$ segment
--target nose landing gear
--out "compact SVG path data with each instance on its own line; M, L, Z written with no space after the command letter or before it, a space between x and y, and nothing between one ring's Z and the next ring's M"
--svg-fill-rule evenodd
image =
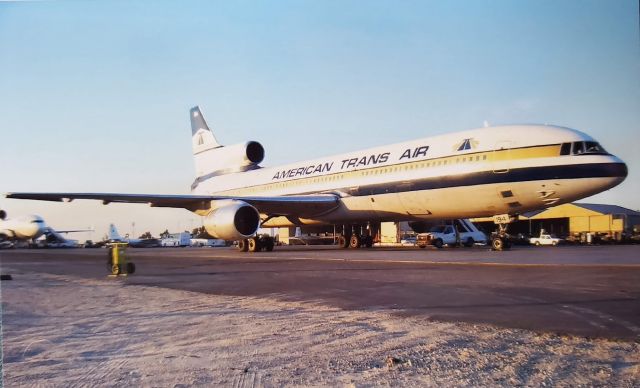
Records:
M507 250L511 248L511 242L510 237L507 232L508 225L517 219L507 214L503 215L494 216L494 222L497 226L497 230L491 234L491 249L495 251L500 251Z

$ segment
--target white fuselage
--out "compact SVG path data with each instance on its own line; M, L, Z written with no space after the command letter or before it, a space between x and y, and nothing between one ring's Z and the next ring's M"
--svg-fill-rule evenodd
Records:
M44 234L46 227L43 219L36 215L29 215L27 216L22 216L4 220L0 220L0 237L13 240L25 240L36 239Z
M250 171L200 178L194 183L193 193L235 196L275 196L301 194L333 193L341 196L341 205L335 210L306 219L272 218L262 226L284 226L319 223L465 218L520 213L580 199L611 188L623 181L627 174L626 166L618 157L602 152L596 153L566 154L562 145L596 141L584 133L563 127L536 125L521 125L484 128L431 137L339 155L269 168L258 168Z

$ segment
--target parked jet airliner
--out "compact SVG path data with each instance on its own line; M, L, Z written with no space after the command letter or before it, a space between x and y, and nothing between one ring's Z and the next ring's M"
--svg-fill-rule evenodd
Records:
M70 230L55 230L47 226L43 218L37 215L26 215L8 219L5 211L0 209L0 247L10 247L14 246L13 242L18 241L29 241L35 244L37 239L44 235L47 246L66 247L77 246L77 241L65 239L60 233L84 232L91 231L93 229Z
M0 243L8 241L27 240L31 240L33 241L44 234L47 228L42 217L35 215L22 216L9 219L5 211L0 209Z
M127 234L124 238L120 235L115 225L112 223L109 227L108 240L111 242L125 242L129 244L129 246L136 248L159 247L162 245L159 239L153 238L140 239L130 238Z
M152 206L184 208L203 216L205 229L215 238L238 241L241 250L273 250L273 239L255 236L260 227L296 226L314 224L362 225L374 221L449 219L493 216L501 231L514 215L580 199L609 189L621 183L627 175L627 167L623 161L607 152L596 140L578 130L548 125L520 125L489 127L436 136L339 155L268 168L260 166L265 150L259 142L251 141L231 146L222 146L206 124L199 107L190 110L196 176L190 195L167 195L92 193L8 193L8 198L56 201L80 199L95 199L107 204L112 202L147 203ZM349 229L341 242L344 247L371 246L371 238ZM503 232L493 237L493 248L502 249L506 241Z

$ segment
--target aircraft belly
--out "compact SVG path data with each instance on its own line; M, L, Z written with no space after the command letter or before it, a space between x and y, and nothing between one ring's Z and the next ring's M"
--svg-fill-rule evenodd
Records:
M405 220L440 219L487 217L500 214L517 214L573 201L584 197L586 193L597 193L619 184L623 178L615 177L601 177L603 178L558 179L478 185L371 195L343 197L340 206L334 211L313 219L295 219L291 217L276 217L264 226L284 226L360 222L401 221Z
M399 201L401 204L405 213L409 215L416 216L429 216L431 212L428 205L429 201L429 197L432 190L422 190L420 191L412 191L399 193L398 196Z

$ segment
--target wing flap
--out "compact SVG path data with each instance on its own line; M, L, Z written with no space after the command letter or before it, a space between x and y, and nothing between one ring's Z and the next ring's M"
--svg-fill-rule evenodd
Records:
M199 195L134 194L104 193L47 193L17 192L4 194L6 198L64 202L72 201L77 199L98 200L104 204L115 203L146 203L153 207L183 208L193 211L210 209L212 201L233 200L238 200L246 202L254 206L260 213L272 215L307 217L328 212L338 207L340 200L338 196L331 194L258 197Z

